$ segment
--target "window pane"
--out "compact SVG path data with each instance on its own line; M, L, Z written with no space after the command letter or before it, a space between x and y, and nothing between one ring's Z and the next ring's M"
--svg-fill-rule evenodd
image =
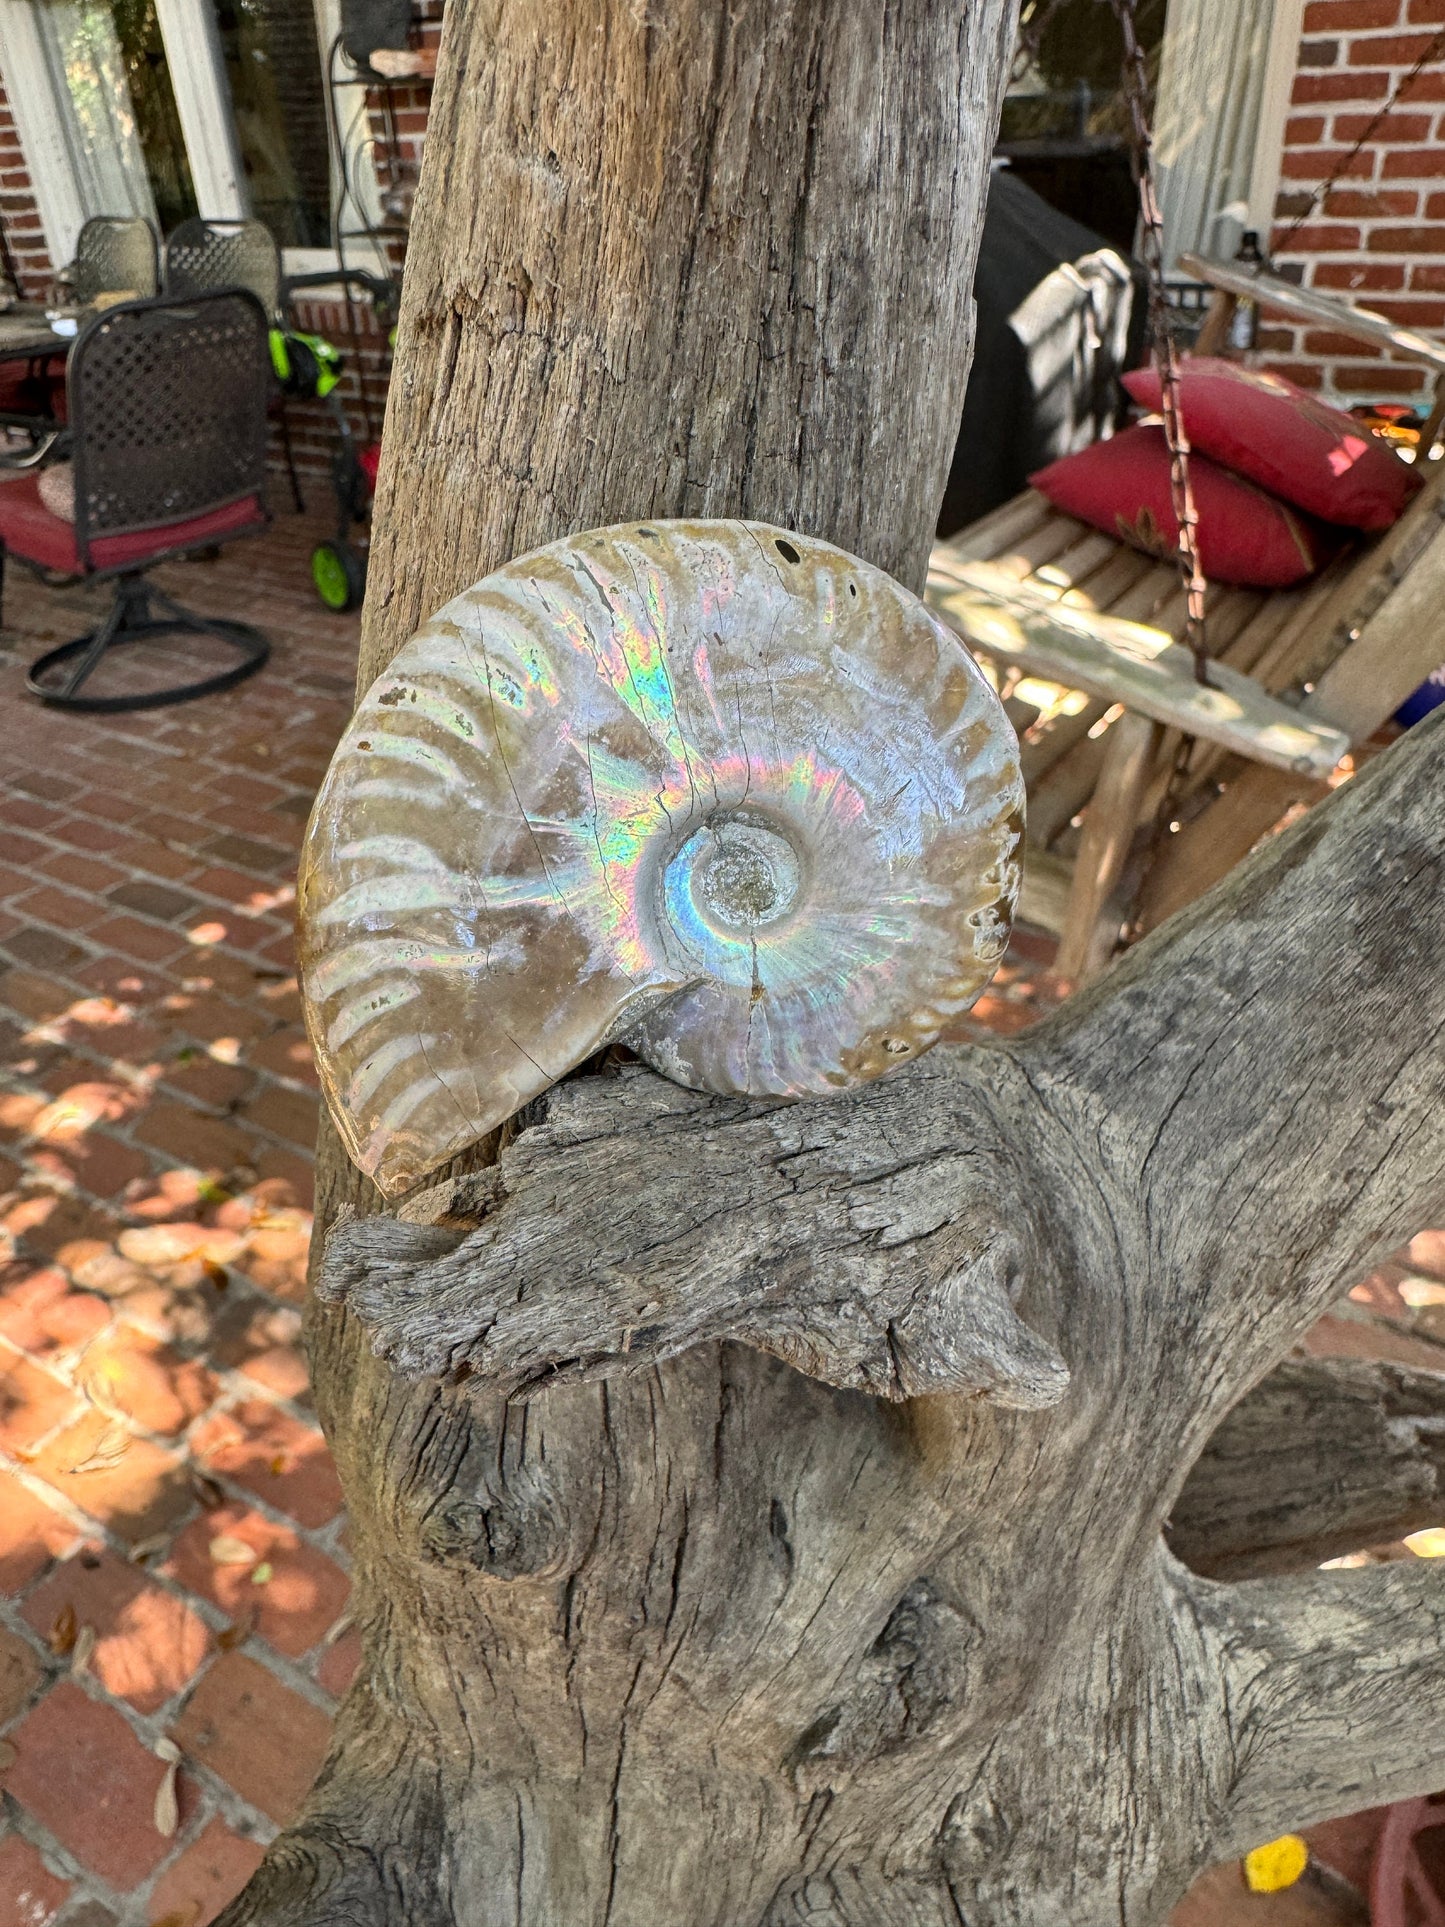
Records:
M155 0L112 0L111 10L126 70L138 136L162 234L198 212L183 136L156 13Z
M266 223L282 247L325 247L330 245L330 162L325 95L313 0L214 0L252 214Z
M168 226L196 210L175 104L152 0L50 0L37 12L64 139L82 207L87 214L142 215Z

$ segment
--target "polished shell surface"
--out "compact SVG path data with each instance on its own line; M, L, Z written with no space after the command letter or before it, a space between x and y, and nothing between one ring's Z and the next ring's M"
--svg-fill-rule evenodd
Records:
M780 1095L829 1092L909 1061L978 995L1002 956L1016 894L1023 794L1015 739L995 695L959 641L889 576L830 545L756 523L659 521L588 532L516 559L449 603L406 644L359 705L316 802L302 861L299 894L303 999L327 1099L353 1159L390 1195L411 1187L608 1041L624 1038L663 1074L696 1088Z

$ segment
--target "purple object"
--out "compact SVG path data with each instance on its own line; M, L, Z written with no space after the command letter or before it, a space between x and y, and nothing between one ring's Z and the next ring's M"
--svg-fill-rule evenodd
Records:
M1445 701L1445 665L1441 665L1396 710L1393 719L1406 729L1418 722Z

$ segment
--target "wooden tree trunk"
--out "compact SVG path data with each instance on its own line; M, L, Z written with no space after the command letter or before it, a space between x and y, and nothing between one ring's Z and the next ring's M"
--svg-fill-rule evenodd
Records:
M1273 1573L1330 1539L1308 1455L1269 1449L1292 1416L1392 1446L1350 1492L1356 1532L1434 1504L1431 1387L1331 1379L1255 1392L1180 1490L1221 1420L1344 1286L1445 1196L1445 1116L1436 1100L1445 1000L1439 957L1441 730L1412 739L1043 1028L1007 1048L936 1052L906 1073L832 1102L766 1106L689 1094L638 1069L570 1080L533 1109L491 1170L453 1177L399 1217L349 1215L377 1204L328 1151L325 1252L309 1326L314 1380L351 1509L366 1660L313 1798L225 1919L227 1927L604 1927L1140 1927L1160 1920L1199 1864L1274 1831L1445 1779L1439 1585L1414 1566L1225 1584L1196 1576L1165 1549L1166 1521L1199 1571ZM746 514L829 536L918 585L961 403L974 247L1012 18L997 0L957 10L852 0L453 1L408 279L361 661L366 684L427 612L507 556L575 528L639 515Z

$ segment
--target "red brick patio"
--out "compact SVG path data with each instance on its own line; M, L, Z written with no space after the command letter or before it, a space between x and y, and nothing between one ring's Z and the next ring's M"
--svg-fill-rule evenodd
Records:
M107 1921L201 1927L240 1886L306 1790L325 1749L333 1706L355 1665L340 1492L310 1406L299 1332L317 1098L292 973L292 873L311 797L349 707L358 625L323 611L311 595L306 560L317 525L283 515L265 541L165 572L165 586L195 606L256 621L274 640L270 667L243 688L192 706L127 717L60 716L23 694L23 666L47 643L83 629L94 594L49 590L12 566L0 639L0 1047L10 1072L0 1110L0 1756L6 1800L0 1840L0 1927Z
M8 1070L0 1113L0 1927L206 1927L301 1801L325 1749L332 1710L356 1663L340 1492L311 1409L298 1337L317 1099L292 976L292 875L310 799L349 707L357 622L324 614L310 594L306 559L317 525L285 515L265 541L167 572L167 586L193 605L258 621L276 646L269 669L238 691L187 707L132 717L61 717L23 694L23 666L45 646L85 627L88 593L48 590L12 568L0 637L0 1053ZM1315 1336L1316 1346L1445 1363L1445 1309L1405 1303L1400 1268L1383 1272ZM1251 1900L1224 1869L1180 1912L1181 1927L1325 1920L1300 1895ZM1024 933L979 1015L1011 1030L1051 1001L1046 945ZM1335 1858L1362 1878L1370 1827L1327 1836ZM1414 1271L1445 1279L1445 1237L1431 1233L1410 1254Z

